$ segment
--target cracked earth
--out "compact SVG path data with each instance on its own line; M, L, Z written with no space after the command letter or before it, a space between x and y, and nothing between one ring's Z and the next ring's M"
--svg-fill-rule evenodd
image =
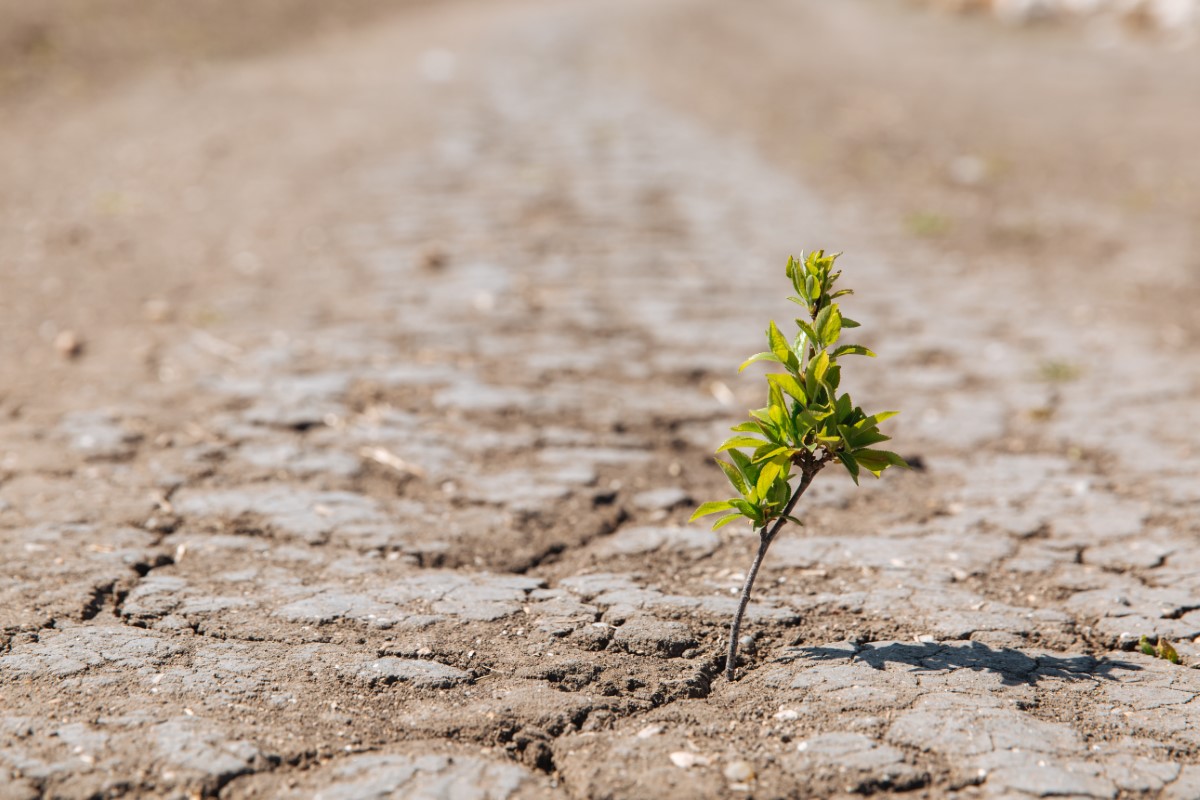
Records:
M7 90L0 194L0 798L759 798L897 794L913 797L1200 798L1200 391L1195 172L1197 54L1140 44L1099 53L1066 30L1017 31L878 2L723 4L673 1L653 4L457 3L347 6L345 24L228 54L193 57ZM806 526L780 537L760 574L739 680L720 678L723 639L755 544L748 530L687 525L694 504L724 491L709 455L761 389L733 368L759 346L766 317L787 318L782 268L789 251L843 249L850 310L879 359L847 373L860 403L904 412L889 424L898 450L920 468L861 486L824 473L801 504ZM1184 660L1179 666L1139 652L1140 636L1169 638ZM1076 139L1078 119L1105 131L1100 143ZM982 48L988 63L962 71L956 64ZM61 20L37 28L53 46Z

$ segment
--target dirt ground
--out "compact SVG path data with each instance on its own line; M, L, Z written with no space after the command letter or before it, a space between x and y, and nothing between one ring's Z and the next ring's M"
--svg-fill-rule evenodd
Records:
M1178 49L1146 36L1099 43L1069 24L1016 27L891 0L580 2L162 2L0 2L0 736L0 797L589 798L1013 797L1200 798L1200 271L1200 48ZM724 491L710 453L760 393L760 378L734 369L759 347L766 318L789 319L782 268L788 254L818 246L845 251L846 308L879 358L848 371L844 383L866 407L901 409L889 432L919 468L859 487L823 473L760 575L740 680L719 677L723 639L755 543L749 530L687 525L694 504ZM1137 651L1140 636L1169 638L1184 659L1179 666Z

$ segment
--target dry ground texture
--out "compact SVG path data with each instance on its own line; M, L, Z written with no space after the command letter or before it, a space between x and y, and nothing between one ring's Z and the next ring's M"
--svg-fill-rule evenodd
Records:
M1200 103L1200 52L1138 35L1100 45L1069 23L1020 28L890 0L575 2L166 2L5 0L0 18L0 797L588 798L979 797L1200 798L1200 384ZM740 681L718 678L722 637L755 542L745 529L687 526L692 503L721 491L710 451L761 389L732 368L758 348L766 317L787 318L782 269L788 253L815 246L845 250L850 312L880 357L846 376L864 406L898 408L896 447L924 467L861 487L824 474L800 508L808 526L778 541L760 578ZM1185 661L1175 666L1133 649L1140 635L1170 637Z

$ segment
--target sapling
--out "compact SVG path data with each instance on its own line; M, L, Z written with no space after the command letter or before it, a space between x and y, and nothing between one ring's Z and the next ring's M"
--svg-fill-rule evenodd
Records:
M837 359L847 355L875 356L868 348L855 344L839 344L843 331L860 325L843 316L835 299L853 292L833 289L842 272L832 270L839 254L826 255L823 250L788 259L786 273L797 295L788 298L805 310L803 317L795 320L798 331L790 341L772 321L767 330L769 350L751 356L739 367L739 372L755 362L773 362L786 371L768 374L768 405L749 412L751 418L731 428L737 434L723 443L716 453L727 452L731 461L715 460L740 496L701 504L691 519L726 512L713 526L714 530L739 519L747 519L759 536L759 546L746 578L731 629L725 674L728 680L734 679L741 624L759 568L772 542L786 522L803 525L792 513L797 502L823 467L837 460L857 483L864 470L878 478L887 467L908 465L898 454L873 447L890 439L878 430L879 423L899 412L866 413L845 393L839 393L841 370Z

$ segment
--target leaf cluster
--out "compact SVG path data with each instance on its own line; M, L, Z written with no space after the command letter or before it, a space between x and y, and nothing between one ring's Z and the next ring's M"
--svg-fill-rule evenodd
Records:
M1166 660L1174 664L1180 664L1181 660L1177 651L1165 637L1158 637L1156 645L1152 643L1146 635L1140 637L1139 648L1144 654Z
M702 504L691 519L726 511L713 526L714 530L739 518L746 518L758 529L782 517L798 523L789 513L794 492L789 481L798 473L804 486L827 463L837 460L857 483L863 470L877 477L890 466L908 466L896 453L874 447L890 438L879 431L879 424L897 412L866 413L840 388L841 370L839 358L850 355L875 356L862 345L842 343L842 333L860 324L842 314L837 299L853 291L833 288L842 272L833 268L838 256L820 250L788 260L786 273L796 294L788 298L805 311L795 322L797 332L789 339L772 320L766 333L769 349L749 357L738 370L762 361L782 366L782 371L768 374L767 406L749 411L750 419L733 427L735 435L723 443L716 453L728 452L729 460L716 459L739 497Z

